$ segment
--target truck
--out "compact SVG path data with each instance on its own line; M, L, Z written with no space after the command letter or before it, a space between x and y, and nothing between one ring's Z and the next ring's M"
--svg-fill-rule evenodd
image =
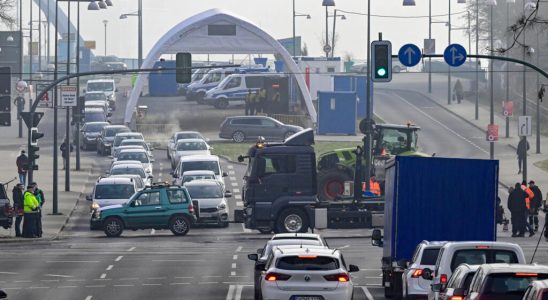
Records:
M496 226L495 217L497 205L499 164L497 160L492 160L428 157L413 157L397 156L386 162L386 172L384 208L384 238L379 228L372 232L372 244L383 248L382 265L382 285L387 298L402 298L402 274L413 254L415 248L422 240L435 241L496 241Z
M12 180L6 183L0 183L0 227L7 229L11 228L13 219L13 209L10 203L10 201L6 192L6 187L9 182L14 181Z

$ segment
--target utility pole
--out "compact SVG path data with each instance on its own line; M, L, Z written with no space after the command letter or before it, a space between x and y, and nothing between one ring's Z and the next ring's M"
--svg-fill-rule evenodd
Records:
M80 0L77 3L77 18L76 51L77 55L76 56L76 72L79 73L80 71L80 50L81 52L80 45ZM78 118L73 117L75 120L76 132L75 136L76 144L76 161L75 170L78 171L80 170L80 133L79 135L80 129L80 120L81 110L77 114ZM80 105L78 105L80 101L80 77L77 77L77 104L77 109L80 109Z
M139 0L138 3L138 36L138 61L139 67L140 69L143 62L143 14L142 9L143 11L142 4L142 0ZM106 54L106 49L105 51L105 56ZM105 44L106 46L106 41Z
M526 95L526 90L527 86L526 81L526 66L523 66L522 79L523 79L522 98L523 103L522 104L522 116L526 116L527 107L526 106L527 102ZM523 160L522 173L522 179L523 181L527 181L527 146L526 148L525 155ZM524 46L525 44L526 46L526 29L525 27L522 34L523 38L522 42ZM527 49L523 47L522 58L525 62ZM526 0L523 0L523 7L524 15L526 10L525 11ZM523 138L525 142L526 146L527 144L527 138L525 135Z
M452 44L451 43L451 0L448 0L449 5L448 18L448 45ZM448 97L447 101L449 106L451 103L451 68L452 67L448 66L448 89L447 93Z
M475 103L475 120L479 120L479 62L480 64L479 58L476 58L476 70L475 91L476 96ZM479 55L479 0L476 0L476 30L475 35L476 33L475 43L476 51L476 55Z
M70 133L70 108L68 105L66 108L65 141L64 141L67 149L65 154L65 191L70 191L70 148L71 144ZM71 72L70 71L71 63L71 34L70 30L71 22L70 23L71 17L71 2L72 1L68 0L68 8L67 13L68 17L67 24L67 36L68 40L67 45L67 68L66 72L68 76ZM70 80L67 80L67 85L70 85Z
M104 54L106 57L107 53L107 28L108 20L104 20L102 21L104 25Z
M490 61L489 70L490 92L490 125L494 125L494 81L493 76L494 74L493 69L494 65L494 61ZM490 49L493 50L493 5L490 5L490 36L489 34L490 40ZM488 144L490 144L490 159L494 159L494 141L492 141Z
M366 89L366 118L368 121L368 125L372 123L372 108L371 101L372 103L371 94L371 62L371 39L370 34L371 30L371 0L368 0L367 7L368 5L367 16L367 66ZM366 191L370 191L370 183L372 160L372 141L371 143L372 128L368 128L367 132L365 135L364 140L365 170L364 179L366 187Z

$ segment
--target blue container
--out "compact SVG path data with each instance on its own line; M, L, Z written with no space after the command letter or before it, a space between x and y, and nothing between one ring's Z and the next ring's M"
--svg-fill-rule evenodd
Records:
M357 117L361 119L366 117L367 113L366 108L366 87L367 77L363 75L334 75L334 91L351 91L357 93ZM372 81L370 84L371 108L373 108L373 86Z
M338 92L318 91L318 134L335 134L356 135L356 93L352 92Z
M169 71L151 72L149 75L149 96L164 97L177 96L177 85L175 77L175 71ZM176 68L176 61L159 61L154 64L153 68Z
M266 67L266 65L268 58L254 58L254 60L255 64L259 64L263 66L264 67Z
M280 73L284 72L284 62L282 61L274 61L275 69L276 72Z

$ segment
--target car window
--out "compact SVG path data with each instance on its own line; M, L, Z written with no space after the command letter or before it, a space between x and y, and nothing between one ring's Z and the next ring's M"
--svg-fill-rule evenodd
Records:
M245 76L246 87L249 88L253 89L254 88L259 88L263 87L264 83L264 77L260 76L247 76L246 78Z
M423 252L420 263L422 265L435 265L440 249L441 248L425 248Z
M457 250L454 254L451 263L451 269L452 271L461 264L466 263L472 265L479 265L487 263L493 263L497 262L508 263L518 263L517 256L513 251L505 250L472 249L467 249L465 250Z
M177 141L181 139L203 139L203 137L196 133L178 133L175 140Z
M207 147L205 143L203 142L184 142L180 141L182 142L178 142L177 147L177 151L194 151L207 150Z
M107 98L105 94L103 93L90 93L85 95L85 101L103 100L107 100Z
M118 154L118 161L132 160L139 161L142 163L149 163L149 159L146 153L142 152L125 152L127 153L122 153Z
M275 123L271 120L267 119L261 119L260 122L261 120L261 125L267 127L275 127Z
M193 180L213 180L216 178L212 175L185 175L187 176L183 176L182 182L184 183L189 182Z
M492 295L507 295L512 294L516 295L520 294L523 295L525 291L528 287L531 282L535 280L542 280L548 278L548 274L542 274L534 275L527 274L523 275L519 273L497 273L495 274L491 274L487 276L482 293L482 294L487 296Z
M218 185L194 185L192 186L186 186L191 198L194 199L217 198L221 198L223 197L222 188Z
M169 189L168 191L167 189L167 194L169 202L173 204L180 203L187 203L188 201L187 196L184 190L182 189Z
M134 200L135 206L159 205L160 203L160 192L158 191L153 191L149 192L145 192L141 194Z
M187 161L189 162L184 162L182 165L182 172L191 171L196 171L200 170L213 171L216 175L220 175L219 166L218 162L216 161Z
M332 257L319 256L315 256L287 256L279 258L276 264L276 268L287 270L297 270L318 271L335 270L339 268L339 264L338 260Z
M416 247L412 257L411 262L413 263L417 261L420 250L421 249L423 244L421 243L419 243Z
M259 158L262 159L258 162L263 165L261 168L264 166L264 170L263 175L277 174L281 174L296 173L296 161L294 155L264 155Z
M235 88L239 87L241 83L241 77L234 77L226 84L224 89L228 89Z
M104 115L105 114L100 112L96 113L91 113L87 112L86 114L85 112L85 117L84 122L101 122L106 120L106 116Z
M110 174L113 175L123 175L127 174L134 175L138 175L142 178L145 178L146 176L145 171L141 168L124 167L120 168L115 168L111 170Z
M102 199L128 199L132 196L135 191L133 185L127 184L100 184L95 187L95 196L94 198L99 200Z
M97 132L101 131L101 129L106 125L104 124L85 124L83 130L85 132Z
M470 272L468 273L467 273L464 279L464 281L461 285L461 286L464 290L468 290L472 281L473 278L476 272Z
M109 92L114 90L113 83L111 82L88 82L87 85L87 90L90 91L109 91Z

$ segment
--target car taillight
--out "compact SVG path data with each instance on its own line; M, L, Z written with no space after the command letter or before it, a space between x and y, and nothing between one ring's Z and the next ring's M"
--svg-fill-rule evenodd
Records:
M288 275L279 273L271 272L265 276L265 279L268 281L286 281L292 276Z
M464 300L464 297L462 296L452 296L451 295L450 300Z
M447 284L448 280L448 278L446 274L441 274L440 279L440 283L443 284Z
M412 278L418 278L422 276L423 272L423 270L421 269L415 269L412 274Z
M349 282L348 281L350 280L349 275L345 273L340 273L342 274L337 274L325 275L324 278L328 281Z
M190 203L188 207L189 214L190 213L194 213L194 207L192 203Z

